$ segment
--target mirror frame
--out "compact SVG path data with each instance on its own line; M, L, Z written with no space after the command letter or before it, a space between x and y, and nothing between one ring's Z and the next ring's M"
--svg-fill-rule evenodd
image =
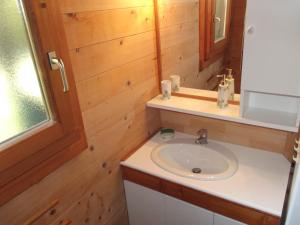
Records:
M158 0L153 0L154 10L155 33L156 37L156 46L157 58L158 78L158 82L160 93L161 94L162 94L161 90L162 72L162 66L161 55L162 51L161 48L160 31L159 10ZM172 92L172 96L190 98L209 101L216 102L217 102L217 96L216 98L207 96L195 95L180 93ZM200 18L201 13L206 11L207 10L206 5L203 9L203 3L206 3L207 0L199 0L199 16ZM240 101L229 101L229 104L234 105L240 105ZM199 37L200 48L204 47L203 44L203 40ZM203 23L199 23L200 28L199 32L204 29L203 28ZM200 66L201 65L199 62L199 71L201 71ZM229 24L225 26L230 26L230 23L226 23ZM203 20L205 24L207 20ZM225 37L226 43L228 38L226 38ZM221 41L222 46L224 41ZM231 0L228 0L230 3L231 4ZM201 56L199 51L200 58L201 60ZM213 28L215 27L211 26L209 26ZM211 0L208 0L209 1L211 2Z

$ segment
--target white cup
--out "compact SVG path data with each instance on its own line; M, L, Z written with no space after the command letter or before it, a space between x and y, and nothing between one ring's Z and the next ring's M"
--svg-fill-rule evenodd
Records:
M165 99L170 99L171 95L171 81L169 80L163 80L162 82L161 80L161 84L162 98Z
M180 89L180 76L178 75L171 75L170 77L172 89L173 92L178 92Z

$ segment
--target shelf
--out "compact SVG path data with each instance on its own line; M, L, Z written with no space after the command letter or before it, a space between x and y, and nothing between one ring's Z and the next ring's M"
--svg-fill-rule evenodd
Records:
M248 118L244 118L240 116L240 107L237 105L229 105L227 108L223 109L218 108L215 102L188 98L173 96L168 100L162 100L161 95L160 95L147 102L147 106L149 107L172 111L205 117L229 121L239 123L269 128L287 131L294 132L298 132L298 126L293 125L292 121L295 115L288 115L292 113L277 114L279 113L273 111L271 114L274 116L268 116L270 120L264 120L270 112L272 110L248 110ZM252 115L259 115L262 121L256 120L258 119ZM283 124L283 120L280 120L283 116L288 118ZM281 123L272 123L279 121Z
M246 108L246 109L244 113L244 118L252 120L256 120L262 122L276 124L283 126L290 127L292 127L296 125L297 118L297 114L295 113L284 112L258 108Z
M209 98L213 98L217 99L218 95L218 92L214 91L206 90L202 89L198 89L190 88L180 87L180 90L177 92L176 93L189 95L198 96L204 96ZM240 101L240 94L235 94L234 96L234 100L236 101Z

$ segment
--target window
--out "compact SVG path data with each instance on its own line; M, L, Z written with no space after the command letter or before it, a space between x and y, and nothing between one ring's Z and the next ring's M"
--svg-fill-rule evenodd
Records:
M3 0L0 6L0 15L6 19L1 21L0 26L0 149L0 206L39 180L86 148L86 143L82 123L69 56L60 13L55 1ZM49 60L49 52L55 52L54 61Z
M0 50L1 54L0 69L0 97L2 106L0 109L0 143L3 143L21 134L50 120L50 114L46 103L44 94L40 84L39 73L39 67L34 58L34 50L30 40L29 31L19 6L15 1L7 0L3 0L0 9L0 16L7 18L0 25L1 36L0 37Z

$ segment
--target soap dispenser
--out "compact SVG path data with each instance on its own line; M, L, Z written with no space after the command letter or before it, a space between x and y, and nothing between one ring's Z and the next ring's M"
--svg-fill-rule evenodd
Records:
M222 77L223 79L219 85L218 88L218 95L217 104L219 108L224 108L228 106L228 93L229 95L228 88L228 84L226 82L226 75L224 74L222 75L217 75L217 77Z
M228 100L234 101L232 100L234 100L235 90L234 92L235 88L235 83L232 72L232 69L226 69L228 73L225 81L227 83L228 87Z

